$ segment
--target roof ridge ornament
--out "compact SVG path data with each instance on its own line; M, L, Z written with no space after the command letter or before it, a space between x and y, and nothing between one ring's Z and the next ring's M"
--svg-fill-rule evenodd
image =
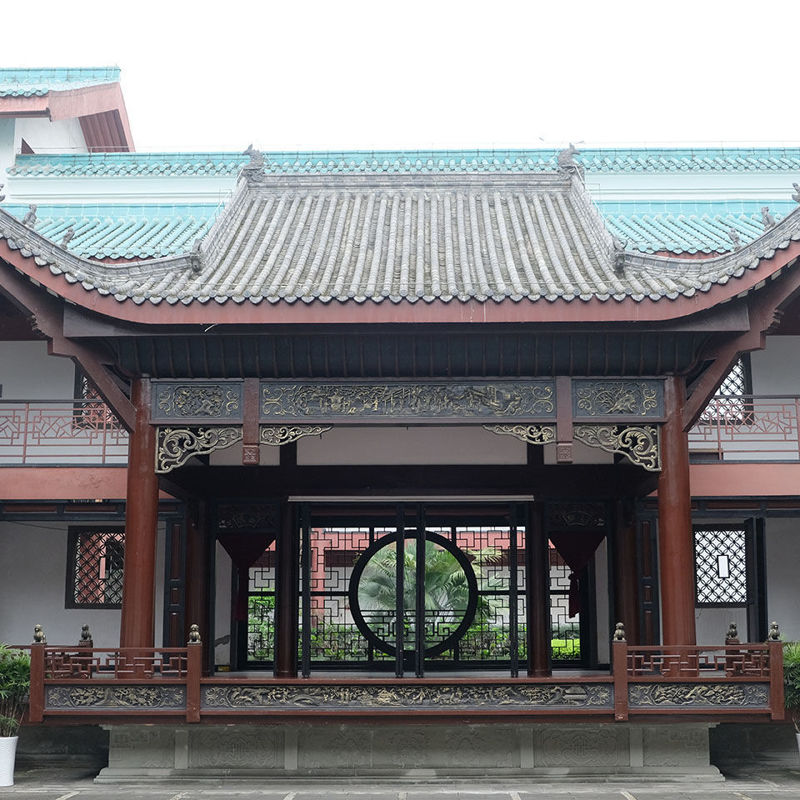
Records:
M75 230L73 226L70 226L64 233L59 243L60 248L65 248L75 235Z
M741 238L739 232L735 228L731 227L728 232L728 235L733 245L733 250L737 251L741 249Z
M791 196L796 203L800 203L800 184L794 181L792 185L795 191ZM0 184L0 189L2 188L2 184Z
M774 216L770 213L768 205L761 208L762 221L765 231L768 231L775 227L777 223Z
M204 257L201 249L202 241L202 237L198 237L195 241L190 252L187 255L188 262L192 272L198 274L201 272L204 264Z
M20 222L27 227L33 228L37 221L37 204L30 204L28 212L27 212Z
M623 240L616 236L612 236L613 252L613 266L615 275L619 276L623 274L626 260L626 249L628 244L628 240Z
M0 202L2 202L6 199L6 195L2 194L2 190L5 184L1 183L0 184Z
M581 165L576 162L574 156L580 154L580 152L571 141L567 147L557 152L557 163L558 171L569 174L578 174L582 176L583 172Z
M243 151L243 155L247 155L249 159L248 163L243 167L241 173L244 177L248 185L252 185L263 184L265 177L264 170L265 160L262 152L253 147L252 143Z

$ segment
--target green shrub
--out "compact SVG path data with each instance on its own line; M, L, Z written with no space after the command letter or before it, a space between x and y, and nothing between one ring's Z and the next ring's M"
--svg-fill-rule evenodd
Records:
M785 706L790 713L797 732L800 733L800 642L789 642L784 644L784 680Z
M0 736L14 736L19 728L24 712L28 704L30 684L30 656L25 652L9 648L7 645L0 643Z

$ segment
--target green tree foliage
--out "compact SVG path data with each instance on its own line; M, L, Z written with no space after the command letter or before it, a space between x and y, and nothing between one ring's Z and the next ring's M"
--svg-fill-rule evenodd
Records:
M789 642L784 644L784 680L785 706L790 712L796 730L800 734L800 642Z

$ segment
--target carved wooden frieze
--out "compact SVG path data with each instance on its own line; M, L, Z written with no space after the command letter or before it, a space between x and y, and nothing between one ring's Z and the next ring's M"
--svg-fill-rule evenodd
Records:
M650 379L628 380L574 379L572 383L572 398L573 414L576 419L587 418L606 418L634 420L638 418L663 419L664 413L663 381Z
M179 382L169 381L155 381L152 385L152 395L151 418L152 422L201 422L218 421L222 423L234 423L242 420L243 408L243 384L239 381L224 381L218 382L196 381Z
M552 419L555 415L555 390L553 381L486 382L464 383L349 383L285 382L261 382L261 421L280 420L325 420L462 419Z
M207 685L203 687L202 707L206 709L248 709L385 710L483 709L530 711L537 708L584 708L609 709L613 707L613 694L611 684L570 684L542 685L517 683L484 685L454 684L420 685L411 686L378 684L346 685L277 685L253 686Z
M193 456L206 454L229 447L242 439L242 427L200 427L194 428L186 427L176 428L158 426L157 432L155 473L165 474L184 464Z
M769 685L765 683L726 682L712 683L658 683L631 684L628 688L628 700L631 711L637 708L718 708L722 707L743 708L769 708Z
M47 686L45 694L45 709L51 710L99 711L104 710L170 710L183 711L186 706L186 690L184 686L176 685L149 686L145 685L123 685L116 684L108 686Z

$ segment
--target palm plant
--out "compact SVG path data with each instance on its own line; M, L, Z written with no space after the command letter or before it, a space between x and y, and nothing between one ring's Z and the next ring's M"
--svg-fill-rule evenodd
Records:
M30 686L30 656L25 652L10 648L4 644L0 643L0 736L7 737L15 736L21 723L22 717L27 706Z
M425 545L424 612L430 626L426 625L426 639L443 640L461 623L468 609L470 598L469 582L463 567L452 553L428 540ZM370 617L371 627L380 629L384 634L381 638L391 645L393 637L385 634L392 628L396 606L396 549L392 546L386 546L373 556L365 567L359 583L358 598L362 613ZM417 600L417 543L413 540L405 540L403 555L403 587L404 639L409 640L414 636ZM499 558L500 553L488 548L474 553L473 570L480 576L480 564L488 564ZM476 612L479 619L488 618L491 612L490 600L484 596L478 596Z

